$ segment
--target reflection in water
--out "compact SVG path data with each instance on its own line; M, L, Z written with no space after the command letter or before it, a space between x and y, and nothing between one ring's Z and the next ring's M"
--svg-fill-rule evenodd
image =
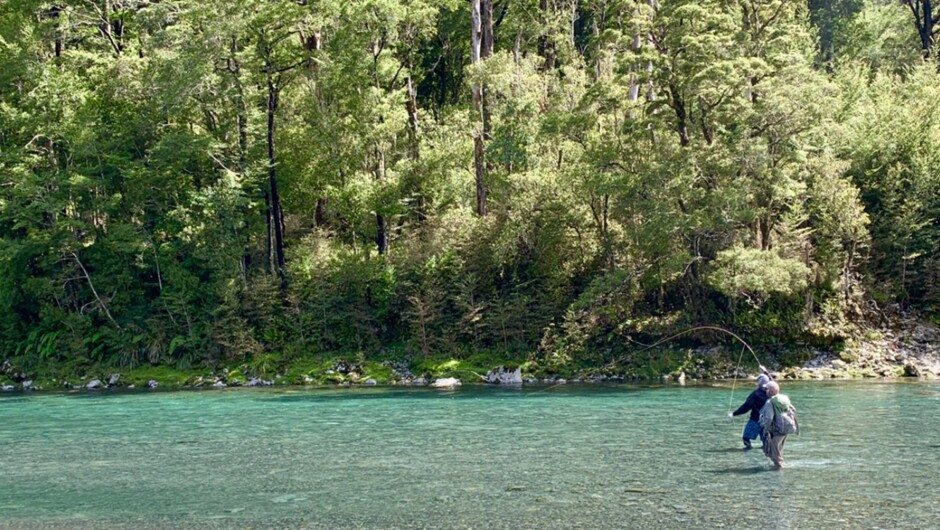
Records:
M0 528L539 528L677 528L754 527L768 519L763 507L770 507L776 528L930 528L940 516L940 479L928 464L936 458L940 406L936 383L785 384L798 409L804 434L787 439L786 470L774 471L759 449L740 450L741 421L727 422L728 387L558 386L505 390L470 386L444 393L430 389L256 390L204 392L36 394L0 397L0 453L4 464L0 494Z

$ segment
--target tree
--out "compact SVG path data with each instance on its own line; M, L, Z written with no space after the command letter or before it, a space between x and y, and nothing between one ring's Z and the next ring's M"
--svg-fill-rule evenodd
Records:
M917 30L923 55L926 58L930 58L933 52L933 48L938 30L938 23L940 23L940 13L934 13L934 7L931 0L902 0L902 3L908 6L914 19L914 25Z

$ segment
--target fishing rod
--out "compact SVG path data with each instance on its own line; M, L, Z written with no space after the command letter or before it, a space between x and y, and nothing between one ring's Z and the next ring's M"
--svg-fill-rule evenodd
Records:
M661 344L695 331L704 330L709 330L723 332L733 337L742 344L742 350L733 373L732 389L729 398L728 410L731 411L738 373L743 357L745 349L749 351L759 366L763 366L752 347L742 338L729 330L717 326L705 325L690 328L666 337L638 351L641 352L651 349Z
M728 334L736 339L751 353L758 365L762 365L756 354L749 344L742 338L738 335L726 329L717 326L705 325L690 328L671 335L659 340L652 344L638 351L642 352L653 348L659 345L679 337L696 331L705 330L719 331Z
M679 337L696 331L707 330L723 332L733 337L742 344L742 350L737 364L734 371L731 394L729 398L729 412L730 410L738 373L745 349L749 351L759 366L763 366L752 347L743 338L731 331L717 326L707 325L692 327L665 337L649 345L643 345L644 347L637 352L641 352L649 350L664 343L675 339ZM536 393L545 392L563 384L563 382L535 392ZM628 340L642 345L642 344L629 338Z

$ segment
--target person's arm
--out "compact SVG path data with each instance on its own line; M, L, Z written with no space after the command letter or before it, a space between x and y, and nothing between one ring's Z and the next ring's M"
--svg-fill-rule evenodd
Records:
M774 380L772 374L768 371L766 367L762 365L759 365L759 370L765 375L772 381Z
M754 397L752 392L748 397L742 405L731 414L733 416L738 416L747 413L752 409L753 405L753 401Z

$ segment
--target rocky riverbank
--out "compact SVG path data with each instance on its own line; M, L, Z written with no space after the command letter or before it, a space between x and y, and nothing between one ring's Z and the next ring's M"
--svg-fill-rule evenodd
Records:
M911 319L898 322L890 328L873 329L868 331L864 339L850 342L840 353L817 351L813 358L799 366L785 368L781 372L785 378L799 379L867 378L890 377L920 377L933 378L940 377L940 328L934 324Z
M167 367L146 367L124 371L91 367L86 373L54 376L22 370L10 359L0 363L0 391L142 389L217 389L235 387L264 387L288 385L311 386L360 386L393 385L451 388L468 383L507 385L539 384L613 383L655 381L682 384L689 382L743 378L755 375L756 360L750 355L744 357L741 366L736 365L741 351L731 352L725 347L702 347L683 350L662 350L597 366L570 367L566 370L553 370L536 361L517 363L501 361L495 356L473 359L397 360L351 362L345 359L323 360L316 362L285 364L273 373L243 365L213 369L177 370ZM905 319L880 328L866 330L861 338L850 341L839 351L816 349L757 349L756 357L781 379L814 380L865 378L940 377L940 327L922 320Z

